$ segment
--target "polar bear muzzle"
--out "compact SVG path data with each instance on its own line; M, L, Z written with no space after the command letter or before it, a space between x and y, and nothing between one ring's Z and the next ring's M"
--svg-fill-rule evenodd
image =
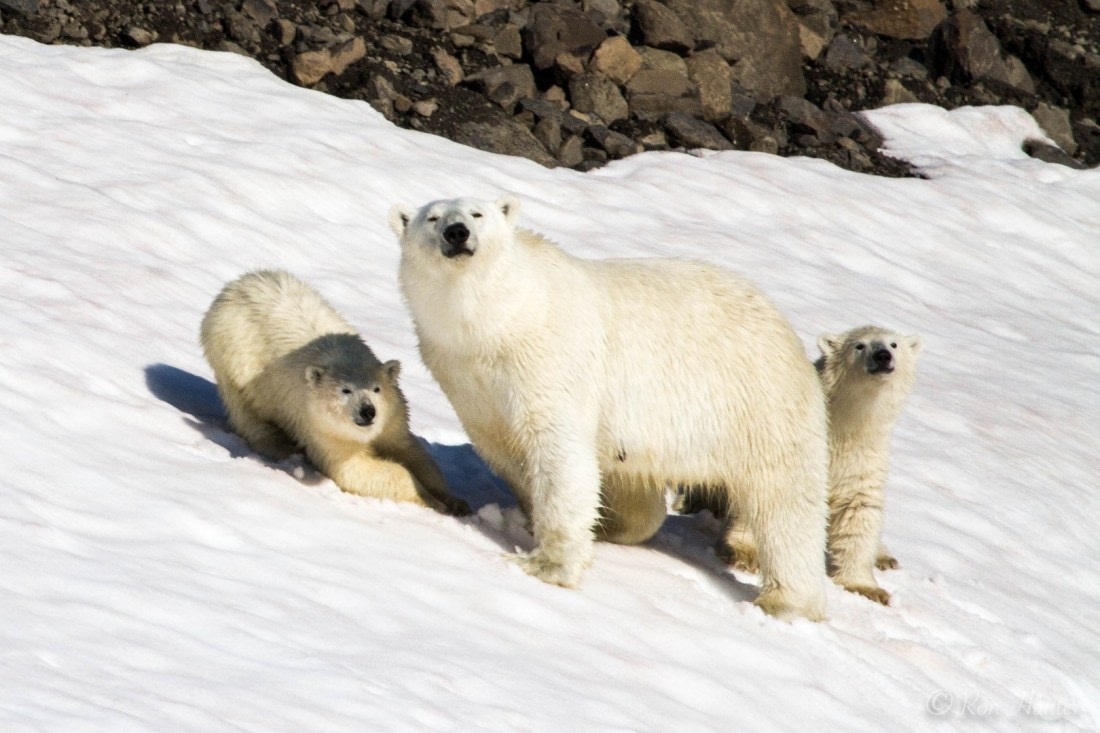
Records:
M369 402L363 404L353 418L356 425L363 427L370 426L373 422L377 413L375 406Z
M893 355L889 349L882 347L872 350L868 357L867 370L869 374L888 374L894 371Z
M468 244L470 233L469 229L463 222L456 222L446 226L442 233L444 244L441 250L444 256L450 258L454 258L460 256L471 256L475 253L469 248Z

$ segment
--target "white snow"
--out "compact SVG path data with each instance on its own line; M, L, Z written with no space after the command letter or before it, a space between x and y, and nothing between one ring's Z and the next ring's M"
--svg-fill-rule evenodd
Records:
M7 731L646 731L807 730L1095 730L1100 723L1100 430L1100 170L1076 171L1026 158L1020 142L1043 133L1015 107L945 110L908 104L873 112L893 154L918 163L929 178L894 180L857 175L818 161L744 153L639 155L584 175L486 153L390 125L367 105L289 86L248 59L169 45L133 52L46 46L0 36L0 467L0 729ZM522 222L580 256L691 256L726 265L760 284L791 319L813 358L817 334L872 322L925 336L919 383L896 432L884 539L904 567L879 575L894 604L885 608L832 586L829 622L782 624L753 608L756 577L725 570L711 551L719 526L708 514L673 518L642 548L602 545L580 591L550 587L523 574L503 554L531 543L512 499L477 460L447 402L422 365L396 285L397 244L385 221L390 205L463 195L494 198L507 190L522 198ZM256 267L285 267L312 283L358 327L381 358L400 358L415 430L429 440L454 489L479 510L466 520L342 493L298 459L274 466L257 459L227 428L196 337L201 316L224 282Z

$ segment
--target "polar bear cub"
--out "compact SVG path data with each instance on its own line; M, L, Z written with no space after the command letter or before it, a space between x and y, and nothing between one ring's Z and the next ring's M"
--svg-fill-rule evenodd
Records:
M881 544L885 483L890 461L890 444L893 428L914 385L917 358L923 346L919 336L904 336L876 326L864 326L836 335L823 334L817 341L822 354L815 365L821 378L828 406L830 425L830 468L828 547L834 580L849 590L885 604L889 602L889 594L876 583L872 570L876 565L881 569L896 568L898 563Z
M873 567L884 570L898 567L898 563L881 543L885 482L889 466L891 433L915 381L917 357L923 345L919 336L903 336L878 326L863 326L838 335L823 334L818 340L821 356L815 364L822 381L829 414L830 469L829 494L828 552L833 579L848 590L888 605L889 595L873 578ZM682 499L685 513L708 508L717 516L732 514L730 527L717 552L737 568L756 571L756 537L739 510L700 487L685 489Z
M342 489L360 495L412 502L454 514L469 513L465 502L452 496L437 465L409 430L407 404L397 382L400 366L398 361L380 362L352 327L312 288L285 271L256 271L227 284L207 311L201 326L201 344L212 368L232 428L258 453L276 461L303 447L310 461Z
M530 519L537 547L516 559L527 572L547 582L574 588L594 556L594 532L604 500L617 537L632 539L653 533L665 514L665 502L652 495L671 484L695 482L731 487L760 540L761 593L755 603L773 616L824 618L827 427L821 385L790 324L756 287L718 266L670 259L577 259L537 234L517 228L520 202L510 194L492 202L465 198L431 202L417 209L394 206L388 220L401 242L400 285L416 328L421 356L451 402L476 450L512 487Z

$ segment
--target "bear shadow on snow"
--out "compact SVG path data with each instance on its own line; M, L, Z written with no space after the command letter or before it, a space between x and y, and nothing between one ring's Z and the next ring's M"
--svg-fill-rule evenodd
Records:
M234 458L249 458L277 468L305 484L319 484L325 477L310 466L303 479L293 475L301 461L272 464L250 450L244 440L231 431L227 422L227 414L213 381L169 365L158 363L145 367L146 384L151 394L183 413L185 423L225 450ZM454 494L467 501L474 513L470 520L504 551L515 551L517 544L530 546L533 542L525 528L514 526L515 520L506 520L498 528L476 516L486 506L495 505L511 517L518 502L505 483L492 473L470 444L447 445L421 441L439 466ZM748 601L755 597L757 590L754 586L739 581L713 553L713 543L719 532L716 519L706 522L698 518L669 514L657 535L635 549L657 551L700 570L737 601Z
M725 523L708 512L692 515L681 515L671 511L656 534L637 548L659 552L675 560L698 570L705 580L737 602L751 602L760 594L758 584L742 581L732 572L730 566L718 556L715 550L716 541L721 538L725 530Z
M153 395L183 413L185 423L214 443L222 447L234 458L249 458L280 469L292 476L300 461L272 463L252 451L244 440L233 432L228 425L226 410L213 381L172 366L158 363L145 367L146 385ZM467 502L475 513L484 505L495 504L505 507L515 505L515 499L505 485L492 474L470 445L447 445L431 443L420 439L438 465L452 491ZM305 484L319 484L325 478L310 465L304 478L294 477Z

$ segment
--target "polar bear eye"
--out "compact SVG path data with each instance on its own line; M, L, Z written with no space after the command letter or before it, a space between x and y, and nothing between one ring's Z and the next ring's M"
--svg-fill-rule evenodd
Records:
M427 217L427 222L433 223L438 221L440 217L438 216L431 216Z
M865 349L865 344L861 343L856 343L855 348L857 351L861 351Z
M897 344L896 342L892 342L891 341L890 346L892 349L896 349L897 348Z
M341 388L341 393L345 395L349 395L353 392L352 391L350 387L345 386Z
M473 218L482 218L482 213L478 212L473 212L472 215Z
M381 390L379 386L375 386L373 389L373 392L377 394L378 392L379 394Z

